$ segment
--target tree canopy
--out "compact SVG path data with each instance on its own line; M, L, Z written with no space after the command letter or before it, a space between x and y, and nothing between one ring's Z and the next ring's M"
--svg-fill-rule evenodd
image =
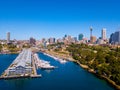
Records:
M120 85L120 48L113 49L109 47L99 46L89 46L85 44L71 44L71 46L70 44L68 48L67 46L67 49L71 54L74 59L78 61L82 64L84 64L88 66L92 69L94 69L98 75L102 75L106 76L110 79L111 79L116 82L116 84Z

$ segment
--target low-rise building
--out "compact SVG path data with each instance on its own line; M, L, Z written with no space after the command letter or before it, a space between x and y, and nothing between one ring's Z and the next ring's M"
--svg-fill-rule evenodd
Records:
M31 66L32 60L32 52L30 50L24 49L18 56L14 61L9 69L9 71L8 75L20 75L31 74L32 72L32 64Z

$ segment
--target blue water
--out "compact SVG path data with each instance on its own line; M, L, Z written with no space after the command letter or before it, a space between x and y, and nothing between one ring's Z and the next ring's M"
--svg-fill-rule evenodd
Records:
M42 74L42 78L24 79L20 79L4 80L0 80L0 90L115 90L110 86L103 80L97 78L92 74L86 71L80 67L76 64L72 62L68 62L65 64L61 64L57 61L56 61L52 58L43 54L44 53L38 53L40 58L46 60L46 61L50 61L51 65L53 65L57 67L59 67L53 70L38 70L36 71L40 74ZM6 69L17 56L17 54L14 54L10 55L0 55L0 74Z

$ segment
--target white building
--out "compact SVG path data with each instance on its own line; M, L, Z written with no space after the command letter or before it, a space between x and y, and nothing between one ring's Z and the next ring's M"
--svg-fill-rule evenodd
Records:
M24 49L13 62L11 67L9 69L9 73L7 74L12 75L18 75L31 74L32 72L31 59L32 61L32 52L30 50Z

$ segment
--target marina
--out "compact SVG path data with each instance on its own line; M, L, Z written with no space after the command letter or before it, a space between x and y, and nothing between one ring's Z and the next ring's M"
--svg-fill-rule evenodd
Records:
M59 57L53 56L49 54L45 53L43 54L46 55L50 57L55 59L55 60L60 62L61 64L65 64L67 61L66 60Z
M35 53L33 56L35 61L36 67L42 69L54 69L55 67L56 66L52 66L51 67L50 62L39 59L38 55Z

